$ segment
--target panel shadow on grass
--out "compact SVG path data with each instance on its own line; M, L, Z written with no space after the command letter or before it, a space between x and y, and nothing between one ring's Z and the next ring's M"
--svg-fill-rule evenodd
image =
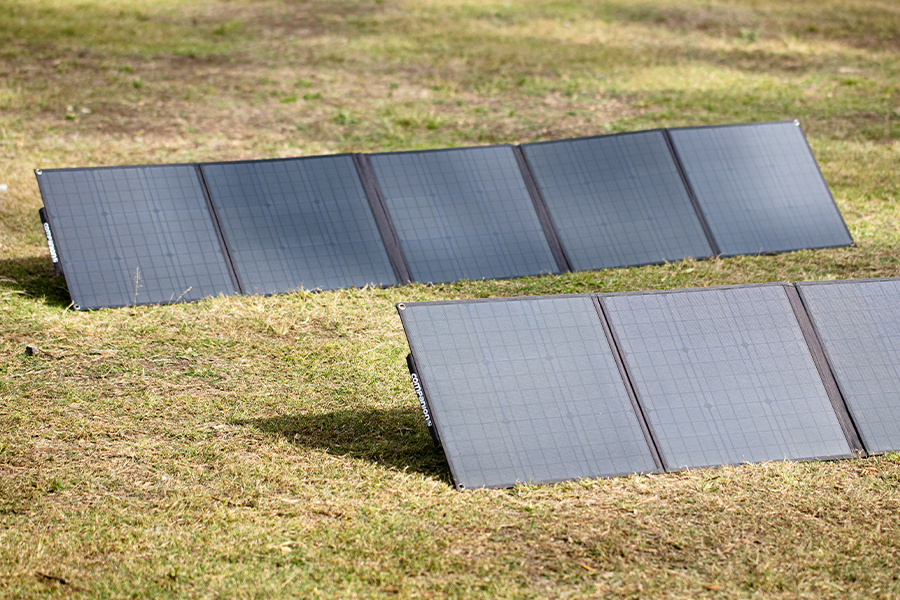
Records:
M30 298L41 299L49 306L65 308L70 305L71 301L64 277L56 277L53 264L47 257L39 256L0 259L0 290L15 293L20 293Z
M385 409L367 408L338 410L322 413L299 414L235 421L239 425L250 425L264 432L282 435L291 443L303 448L323 450L333 455L361 459L394 469L411 471L452 483L448 465L441 449L434 445L418 407Z

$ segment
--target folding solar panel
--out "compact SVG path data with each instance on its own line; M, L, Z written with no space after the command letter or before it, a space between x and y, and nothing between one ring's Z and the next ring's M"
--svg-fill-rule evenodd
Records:
M245 292L263 294L285 292L296 289L334 289L371 284L395 284L397 281L351 155L211 164L202 165L202 170L238 275Z
M553 297L503 300L414 303L398 306L418 371L417 378L458 488L511 486L517 482L544 482L658 470L592 298L588 296Z
M369 157L414 279L426 282L448 282L462 279L505 278L561 271L551 250L511 147L498 146L434 151L378 154Z
M665 463L670 469L786 459L849 457L851 451L783 285L772 285L605 296L603 301L639 397Z
M55 169L36 172L49 223L72 300L79 309L195 300L214 295L235 293L236 289L195 166L167 165L85 169Z
M843 396L856 423L867 451L877 453L900 450L900 279L796 284L824 345Z
M662 130L643 132L524 145L523 149L573 269L584 270L658 263L692 257L707 257L714 254Z
M753 254L851 245L853 242L798 123L794 122L767 123L676 129L668 130L688 180L723 255Z

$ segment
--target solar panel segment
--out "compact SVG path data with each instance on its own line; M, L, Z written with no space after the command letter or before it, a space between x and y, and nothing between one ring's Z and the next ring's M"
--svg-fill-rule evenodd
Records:
M261 294L281 293L297 289L338 289L369 284L390 285L397 281L351 155L208 164L201 167L238 275L246 292Z
M414 280L426 282L449 282L463 279L504 278L559 272L511 147L495 146L434 151L393 153L369 155L371 162Z
M234 294L236 290L195 167L184 165L165 165L86 169L42 170L37 176L70 295L77 308L94 308L195 300L220 294Z
M603 296L603 299L634 384L667 465L672 469L786 459L834 458L850 456L850 449L782 285L772 285Z
M703 258L713 254L662 130L523 145L523 149L574 270L585 270L648 264L679 260L688 257Z
M439 435L458 488L507 487L519 482L546 482L657 470L591 296L561 297L481 301L434 302L401 305L400 314Z
M723 255L753 254L851 245L853 241L798 124L794 122L780 122L708 127L670 129L669 133L694 193Z
M860 433L867 451L871 453L880 453L900 450L900 279L796 284L825 348L842 393Z

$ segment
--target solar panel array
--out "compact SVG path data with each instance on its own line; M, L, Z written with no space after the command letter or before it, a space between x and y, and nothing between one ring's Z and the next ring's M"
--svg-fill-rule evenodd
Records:
M853 242L797 122L786 122L652 131L521 145L207 164L36 170L45 207L46 231L75 305L81 308L174 302L232 293L270 294L294 290L511 277L656 263L686 258L848 245Z
M505 487L509 485L776 460L821 460L900 450L900 279L799 284L766 284L635 293L410 303L397 305L411 351L410 368L458 487Z

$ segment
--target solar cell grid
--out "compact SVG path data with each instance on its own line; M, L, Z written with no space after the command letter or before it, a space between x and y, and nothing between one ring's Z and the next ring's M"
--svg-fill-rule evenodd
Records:
M202 168L238 273L246 291L261 294L285 292L296 289L333 289L372 284L395 284L396 279L352 159L347 154L329 157L209 164Z
M575 478L605 476L657 470L591 297L584 296L488 301L407 304L400 314L427 393L433 418L456 483L461 487L504 487L520 482L549 482Z
M692 257L706 257L713 254L662 131L646 132L532 144L522 146L574 269L584 270L657 263Z
M694 192L723 255L751 254L849 245L853 242L799 126L792 122L779 122L668 130Z
M195 168L184 165L88 169L45 170L38 174L38 180L71 297L80 309L196 300L213 295L235 293L235 288Z
M418 281L448 282L462 279L503 278L559 272L511 148L507 146L370 155L370 159L414 279Z
M607 296L603 298L636 387L669 468L689 468L784 459L804 459L849 456L850 450L782 285L768 285L731 288Z
M854 418L867 451L877 453L900 450L900 279L833 282L825 284L797 284L798 288L824 345L845 400Z

